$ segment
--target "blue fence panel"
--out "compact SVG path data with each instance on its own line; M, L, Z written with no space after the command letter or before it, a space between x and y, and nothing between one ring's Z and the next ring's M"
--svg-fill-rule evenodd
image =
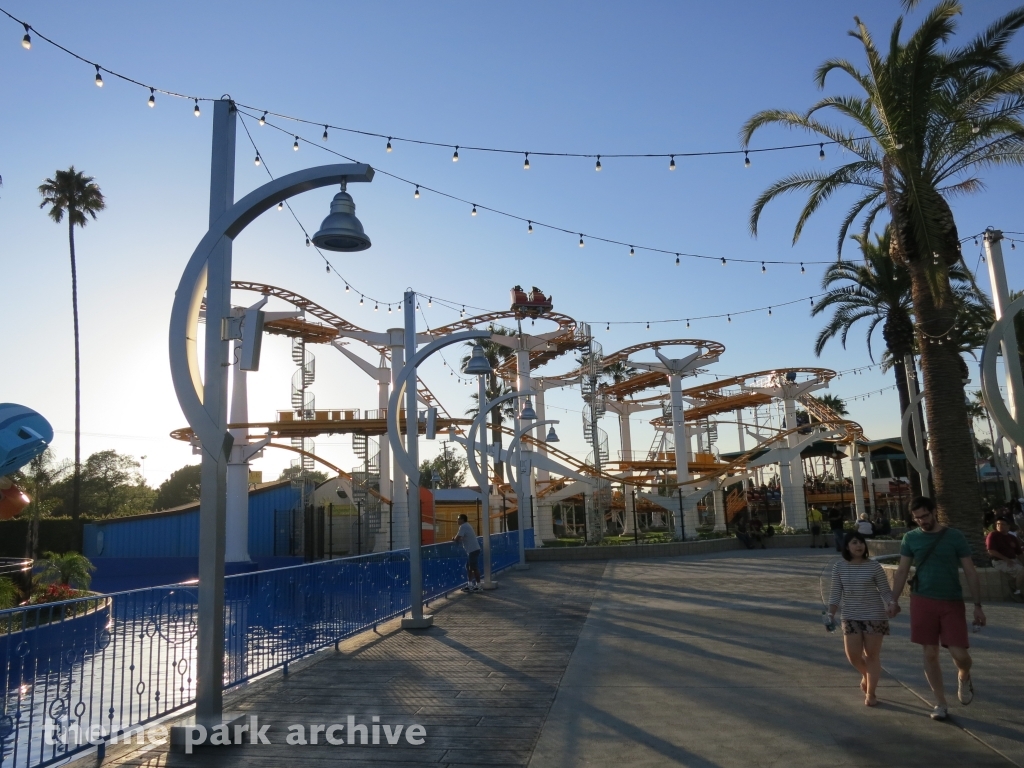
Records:
M46 605L0 610L0 768L35 768L61 761L98 743L193 704L195 696L197 585L191 584L148 588ZM225 688L294 661L409 610L409 551L400 550L231 576L225 579ZM451 542L422 548L424 601L434 600L459 588L465 581L465 552ZM518 563L518 531L491 535L493 572ZM526 547L533 546L532 530L527 530Z

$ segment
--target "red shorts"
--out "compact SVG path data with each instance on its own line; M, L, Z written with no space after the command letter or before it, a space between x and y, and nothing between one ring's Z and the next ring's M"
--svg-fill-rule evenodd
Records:
M910 608L911 642L922 645L941 645L947 647L969 648L965 603L963 601L941 600L912 594L910 598Z

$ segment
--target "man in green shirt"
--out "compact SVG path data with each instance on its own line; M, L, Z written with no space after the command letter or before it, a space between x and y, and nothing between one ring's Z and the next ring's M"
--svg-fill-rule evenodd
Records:
M889 605L888 614L893 618L899 611L898 599L904 589L912 564L917 567L910 600L911 624L911 641L923 646L925 675L938 702L930 716L937 720L944 720L948 713L940 663L939 646L947 647L958 670L958 699L964 706L972 702L974 693L970 673L972 662L970 654L963 596L959 578L959 568L962 567L974 602L974 624L984 627L986 620L980 601L980 585L968 542L961 532L944 526L939 522L934 501L926 497L917 497L911 504L911 513L919 528L907 533L902 540L900 563L894 579L893 590L895 598Z
M812 536L811 548L818 546L823 547L827 546L822 532L823 515L821 511L812 505L807 512L807 523Z

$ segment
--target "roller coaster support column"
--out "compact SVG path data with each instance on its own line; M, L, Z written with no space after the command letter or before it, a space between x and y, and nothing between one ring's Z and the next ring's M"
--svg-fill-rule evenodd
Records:
M865 510L864 494L862 480L861 457L856 442L851 442L851 459L853 487L855 511L855 518L858 519Z
M1024 384L1019 355L1015 354L1006 354L1007 350L1014 350L1018 348L1014 322L1004 323L1002 347L1007 397L1010 414L1017 423L1024 419ZM1005 316L1010 301L1001 246L1002 231L989 228L984 235L984 245L987 256L987 262L996 321L1000 320ZM1024 448L1018 440L1013 440L1017 461L1017 470L1013 479L1017 485L1019 497L1024 495L1024 478L1021 473L1024 468Z
M606 409L617 414L619 422L620 442L620 460L625 461L633 460L631 440L630 415L633 413L661 408L660 403L649 403L645 404L633 403L623 400L612 399L605 402ZM635 515L635 500L633 494L625 494L624 499L625 508L624 517L624 535L633 534ZM623 474L627 478L632 477L634 472L630 469L626 469Z
M723 496L723 485L719 482L712 482L713 506L715 518L714 527L714 531L727 531L726 518L726 511Z
M432 625L432 616L423 614L421 541L422 527L419 499L418 443L419 429L417 387L417 370L419 365L430 356L444 347L474 339L487 338L490 334L485 331L464 331L434 339L421 350L417 351L416 320L416 293L406 290L403 301L405 324L404 337L406 362L395 379L388 405L387 421L389 439L397 467L401 467L407 478L408 494L407 498L410 572L410 617L402 619L402 627L406 629L426 628ZM399 413L400 401L404 393L406 408L406 446L401 443Z

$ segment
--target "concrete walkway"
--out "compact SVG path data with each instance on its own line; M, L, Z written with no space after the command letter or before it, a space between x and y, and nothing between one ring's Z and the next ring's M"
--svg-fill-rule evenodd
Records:
M864 708L857 675L844 659L840 637L826 634L819 621L818 575L831 558L821 550L770 550L639 561L536 563L526 572L502 574L502 587L495 592L435 602L435 628L411 634L389 625L294 667L288 677L276 673L229 697L229 705L272 724L270 744L203 749L188 757L154 747L111 749L105 764L132 766L269 766L315 764L602 766L888 766L1024 766L1024 609L1009 603L989 609L990 628L974 636L976 701L968 709L954 704L950 723L931 722L918 649L908 642L905 614L898 619L882 655L888 674L879 688L880 707ZM285 744L289 723L345 723L349 714L367 725L375 714L386 724L422 724L427 732L424 745L339 746ZM948 662L951 701L955 701L953 666Z
M818 576L831 556L779 550L663 560L610 563L529 765L533 768L576 766L818 766L1024 766L1024 664L1021 656L1024 613L1019 606L1001 604L988 609L993 628L974 636L976 701L968 708L954 704L950 723L935 723L926 716L932 706L919 697L929 694L921 669L919 648L909 643L906 613L899 617L882 653L888 672L878 690L879 708L865 708L857 674L845 661L840 637L827 635L819 621ZM950 700L955 702L955 671L948 660Z

